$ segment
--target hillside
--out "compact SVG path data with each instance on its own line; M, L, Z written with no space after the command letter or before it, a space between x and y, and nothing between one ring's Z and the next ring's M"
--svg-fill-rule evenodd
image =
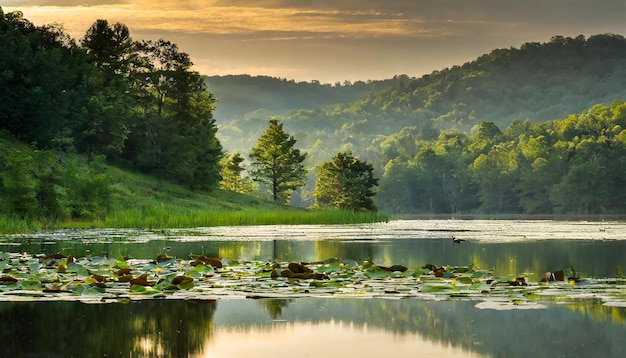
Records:
M225 148L247 154L266 125L268 117L277 118L298 141L297 145L308 153L308 167L313 168L339 151L350 151L360 158L373 164L380 179L377 206L385 211L396 213L615 213L624 211L623 179L626 175L626 138L623 103L626 99L626 39L620 35L605 34L588 37L567 38L555 35L548 43L526 43L519 48L497 49L470 62L414 79L405 78L393 87L365 94L355 101L312 109L293 110L286 113L256 112L221 126L218 135ZM306 206L316 182L314 169L307 185L292 202ZM603 179L593 180L601 172Z
M387 216L371 213L354 213L332 210L322 212L306 210L272 202L252 196L216 189L209 191L196 191L165 181L157 191L155 177L112 166L98 160L88 164L84 155L62 155L58 152L40 151L11 139L0 131L0 233L21 233L45 229L74 228L133 228L156 229L244 225L345 223L387 221Z
M92 226L125 227L165 227L289 223L323 223L380 220L374 212L363 215L332 210L321 212L307 211L258 199L262 193L250 196L220 190L222 146L216 136L217 128L214 116L216 99L206 86L203 76L193 70L189 55L179 50L177 45L166 40L133 40L126 25L101 19L94 22L79 41L70 38L59 25L34 25L19 11L5 13L0 9L0 232L23 230L22 224L40 227Z
M518 48L498 49L465 64L415 78L400 75L386 81L337 84L302 83L266 77L234 76L209 79L192 70L190 57L169 41L134 41L125 25L98 19L78 44L55 26L34 26L18 12L0 15L0 230L16 221L99 225L160 227L271 222L288 223L301 209L273 206L256 198L266 197L265 188L257 186L253 198L219 191L224 150L239 150L245 159L272 118L297 140L296 147L308 154L303 169L308 170L307 185L291 196L291 205L310 206L318 165L343 151L371 165L378 180L377 207L391 213L562 214L625 213L626 207L626 38L610 34L571 38L556 36L546 43L528 43ZM317 213L317 222L348 222L345 218L320 217ZM280 215L270 219L263 212L278 210ZM239 214L242 208L248 213L245 218Z
M519 48L497 49L470 62L441 70L419 78L405 78L394 86L375 92L371 92L350 103L330 105L313 109L300 109L280 114L279 119L285 122L285 127L293 133L303 148L313 154L312 164L326 159L339 149L348 149L367 157L366 149L376 138L406 131L416 132L423 139L436 138L442 130L456 129L468 134L484 121L491 121L501 128L508 126L514 119L529 119L538 122L565 117L570 114L580 112L598 103L608 104L613 101L626 99L626 39L620 35L605 34L596 36L570 38L555 36L547 43L526 43ZM219 138L226 149L247 153L270 115L277 115L279 111L259 111L233 120L220 126ZM220 101L228 103L229 99L223 96ZM321 147L326 153L317 153Z
M265 76L230 75L228 76L209 76L205 78L205 83L218 101L214 116L218 124L229 123L234 117L242 117L249 113L263 110L272 113L279 113L296 109L314 109L337 103L349 103L367 93L379 91L396 85L406 78L401 76L386 80L365 82L361 81L330 84L322 84L318 82L302 82Z

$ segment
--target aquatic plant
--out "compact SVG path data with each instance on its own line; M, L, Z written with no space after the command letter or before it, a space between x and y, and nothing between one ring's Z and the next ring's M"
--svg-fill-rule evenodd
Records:
M76 221L36 222L0 216L0 233L21 233L37 231L42 228L55 229L112 228L130 228L155 229L230 226L273 225L341 224L372 223L389 221L390 217L385 214L373 212L355 212L347 210L309 210L293 208L283 210L277 209L219 210L212 210L171 207L164 205L155 205L123 210L112 213L103 218Z
M127 302L131 300L163 298L186 300L207 300L235 298L355 297L412 298L431 300L464 299L480 300L479 308L507 309L516 308L543 308L545 302L563 299L571 300L591 298L602 299L605 305L626 306L626 280L614 278L598 279L574 279L546 282L529 282L525 276L494 277L492 272L471 266L439 266L428 264L411 269L401 265L383 266L368 261L362 262L333 259L312 263L240 261L192 255L184 260L161 253L153 260L125 258L91 257L78 258L61 254L41 255L1 252L0 257L0 301L35 300L73 300L87 302Z

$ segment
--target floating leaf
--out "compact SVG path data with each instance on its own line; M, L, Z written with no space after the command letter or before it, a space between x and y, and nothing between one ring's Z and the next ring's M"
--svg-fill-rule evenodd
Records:
M130 281L131 285L134 286L153 286L157 283L148 280L148 274L144 273L138 277L131 280Z
M172 281L171 283L174 285L184 286L188 285L193 282L193 278L192 278L188 276L176 276Z
M19 280L19 279L13 276L9 275L2 275L4 276L0 277L0 284L14 284L18 282Z
M114 266L112 267L116 268L123 269L128 269L130 268L126 261L120 260L116 260Z
M472 278L463 276L459 277L457 277L456 280L458 283L467 284L472 284L473 282Z
M86 268L83 267L83 266L76 263L71 263L67 265L67 272L71 272L75 273L80 276L89 276L89 273Z
M375 265L368 261L359 264L350 260L307 263L271 263L250 261L246 262L223 260L226 267L217 269L201 260L190 261L175 259L159 262L135 259L75 258L70 255L44 267L39 256L0 253L0 262L5 263L0 282L0 300L11 300L18 296L34 300L56 296L88 302L102 302L101 298L117 299L128 295L135 298L146 295L146 300L175 294L176 299L203 299L221 297L268 297L283 298L317 296L331 297L357 295L361 297L418 297L435 300L457 298L496 300L500 308L531 307L533 303L561 298L574 299L599 298L615 306L626 300L626 280L616 278L563 281L541 283L528 281L526 274L496 278L491 271L477 269L472 266L438 266L430 265L411 270L400 267Z

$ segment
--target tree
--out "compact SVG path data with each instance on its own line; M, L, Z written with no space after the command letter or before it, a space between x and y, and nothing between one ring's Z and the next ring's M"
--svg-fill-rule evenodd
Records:
M89 61L93 66L91 73L85 74L87 86L91 95L85 107L83 123L76 128L78 133L75 134L79 148L87 153L89 163L92 159L92 155L100 153L110 155L116 155L122 152L127 138L129 122L134 114L130 89L130 79L131 69L136 63L135 44L130 36L129 29L121 23L109 24L107 20L97 20L86 32L81 43Z
M302 163L306 158L306 154L301 153L299 149L294 148L296 141L293 136L289 136L283 129L283 124L272 118L269 122L269 128L265 130L259 138L255 147L251 149L250 157L252 161L252 168L251 175L254 180L270 185L274 202L288 202L291 194L295 189L304 186L306 171Z
M375 194L372 188L377 185L378 181L373 175L373 166L363 161L361 161L348 152L340 152L329 161L321 164L313 196L315 200L314 207L333 207L358 211L376 211L372 198Z
M67 131L73 124L75 118L80 117L81 109L88 97L84 89L84 82L82 71L92 66L87 63L85 53L77 49L75 45L62 30L59 26L47 26L37 27L23 17L22 12L15 12L4 15L0 12L0 77L0 128L5 129L13 134L15 138L26 143L33 143L39 148L48 148L53 146L52 139Z
M385 211L395 213L412 213L416 211L419 194L419 189L415 185L415 180L417 169L413 166L399 158L396 158L389 161L384 168L384 173L381 179L377 199L379 208Z
M216 136L217 129L213 115L216 100L206 87L200 74L191 70L192 64L188 54L179 51L177 45L165 40L145 41L137 45L139 59L138 63L143 63L142 68L137 68L135 88L140 118L131 132L128 146L133 148L131 155L133 160L146 170L153 171L157 179L157 190L160 190L162 180L169 179L194 189L209 190L217 186L219 179L219 161L222 156L222 146Z
M249 178L242 178L241 174L245 169L241 164L244 160L244 159L239 152L234 152L228 156L224 156L220 162L221 172L220 172L222 179L220 182L220 186L224 189L234 192L243 193L250 193L253 189L253 185L249 180Z
M479 191L478 195L481 201L480 209L490 213L513 213L518 211L519 207L518 199L515 195L515 190L519 176L519 171L518 154L511 141L494 145L487 154L480 154L474 161L471 166L475 181L479 187Z
M95 22L86 32L81 44L86 51L91 62L102 71L105 77L105 85L109 85L118 75L128 76L134 57L134 42L130 36L130 32L126 25L119 23L110 25L107 20L100 19Z

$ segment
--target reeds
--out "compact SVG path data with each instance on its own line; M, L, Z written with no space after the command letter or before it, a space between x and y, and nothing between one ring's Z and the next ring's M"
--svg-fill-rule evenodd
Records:
M356 212L341 210L309 210L292 208L283 210L266 209L234 210L210 210L171 208L164 205L156 205L137 209L128 209L110 214L103 218L90 220L69 220L50 222L31 221L12 217L0 217L0 234L23 233L36 231L44 228L51 229L111 228L134 228L151 229L229 226L274 225L346 224L384 222L390 220L387 215L371 212Z
M6 214L0 213L0 234L30 233L43 229L121 228L134 228L157 229L227 226L271 225L324 224L343 224L364 223L388 221L388 216L370 212L356 212L340 210L311 210L278 204L252 196L229 192L216 189L210 192L197 192L169 183L164 183L161 191L154 190L154 178L109 167L109 174L116 179L107 214L101 217L91 218L24 219Z
M25 232L30 232L35 231L39 229L43 226L41 223L29 220L25 220L13 215L0 215L0 234L20 233Z
M109 215L103 220L93 223L93 227L122 228L180 228L226 226L273 225L322 224L346 224L388 221L389 217L376 213L358 213L349 211L335 210L314 211L301 209L281 210L260 209L240 210L225 210L221 211L193 209L179 210L174 211L163 206L156 206L131 210L127 210Z

